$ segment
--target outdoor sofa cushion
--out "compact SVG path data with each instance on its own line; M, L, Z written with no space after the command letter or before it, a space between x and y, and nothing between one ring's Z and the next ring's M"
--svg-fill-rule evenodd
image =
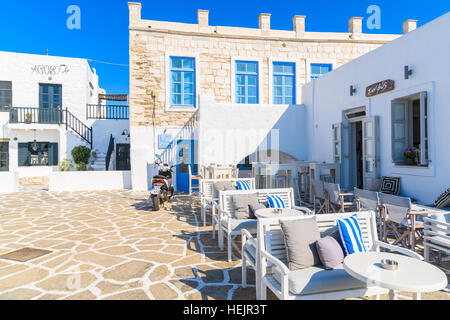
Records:
M400 188L401 178L399 177L387 177L383 176L381 180L381 184L379 192L387 194L395 195L399 195L400 193Z
M251 261L255 266L256 260L256 248L253 243L248 240L245 244L244 247L244 251L249 254L249 259L251 259Z
M438 197L434 203L434 205L435 207L440 209L450 206L450 188L448 189Z
M257 225L257 220L255 219L230 219L229 222L232 230L249 229L256 229ZM224 218L222 221L222 225L225 227L227 227L227 222Z
M213 186L217 193L218 193L221 191L230 190L231 187L231 190L237 190L231 181L221 181L219 182L215 182L214 181Z
M294 270L306 268L320 264L320 259L315 245L316 241L320 239L320 234L315 217L312 217L307 219L291 220L280 220L281 227L284 234L284 238L288 263L289 263L289 269Z
M330 236L326 236L320 239L316 243L316 248L321 262L325 269L333 269L338 266L342 264L344 259L344 253L342 248L338 241L334 237Z
M249 204L249 207L250 217L256 217L255 215L257 210L262 209L268 208L263 204L261 203L255 203L253 204Z
M250 190L250 186L249 182L245 181L237 181L237 189L240 190Z
M346 256L354 253L363 252L367 252L362 238L361 229L356 214L349 218L343 219L338 219L338 227L340 235L341 240L341 244L344 250Z
M280 196L276 195L267 195L266 197L268 201L268 204L270 208L284 208L286 207L284 202Z
M253 219L256 217L250 213L249 205L252 204L259 203L257 194L238 194L236 195L232 195L232 199L234 210L234 218L239 219Z
M295 295L302 295L313 294L363 288L367 287L366 283L356 279L351 276L343 269L342 265L330 270L325 270L323 266L319 265L289 272L288 279L289 291ZM273 269L273 277L280 283L281 281L281 277L277 269Z

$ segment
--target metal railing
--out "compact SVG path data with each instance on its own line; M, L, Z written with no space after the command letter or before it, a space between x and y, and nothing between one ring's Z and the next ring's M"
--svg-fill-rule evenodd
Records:
M9 112L9 122L12 123L39 124L49 124L66 125L66 130L70 129L84 140L90 144L91 148L93 139L92 134L92 128L88 127L67 109L49 109L29 107L12 107Z
M86 107L86 119L103 120L129 120L129 107L125 105L97 105L88 104Z

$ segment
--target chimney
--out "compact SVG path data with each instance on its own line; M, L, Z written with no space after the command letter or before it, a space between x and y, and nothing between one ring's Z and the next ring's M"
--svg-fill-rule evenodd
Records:
M363 18L361 17L352 17L349 21L349 33L356 34L361 34L362 32L362 22Z
M417 29L417 24L418 20L414 20L410 19L403 23L403 34L409 33L410 32L416 29Z
M139 25L139 21L141 20L141 7L142 7L141 3L133 2L128 2L129 12L130 26L135 26Z
M209 27L209 11L207 10L203 10L199 9L198 12L198 22L199 28L205 28Z
M296 36L297 38L301 38L304 37L305 31L305 22L306 16L295 15L293 19L293 26L295 33L296 31Z
M269 31L270 29L270 18L271 14L261 13L259 16L259 29L261 29L263 31Z

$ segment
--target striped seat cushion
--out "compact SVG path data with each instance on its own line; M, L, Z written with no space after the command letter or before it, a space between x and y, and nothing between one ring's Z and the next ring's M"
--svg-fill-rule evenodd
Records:
M338 219L338 227L342 245L345 253L347 255L360 252L367 252L362 239L362 235L360 226L356 215L353 215L352 217L344 219Z
M286 208L285 204L281 197L277 195L267 195L268 205L269 203L269 208Z
M434 205L435 207L440 209L450 206L450 188L443 193L442 193L434 203Z
M238 181L237 184L238 190L249 190L251 189L250 186L249 182L245 181Z

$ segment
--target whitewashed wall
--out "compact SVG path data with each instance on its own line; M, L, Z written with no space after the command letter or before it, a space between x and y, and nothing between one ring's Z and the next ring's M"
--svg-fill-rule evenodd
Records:
M300 160L307 158L307 152L305 107L301 105L265 105L261 104L255 105L233 104L226 103L220 104L207 102L200 105L200 123L199 130L200 164L216 163L221 164L237 164L250 154L254 153L257 149L264 150L270 149L285 152ZM270 142L267 140L270 132Z
M18 172L0 172L0 194L3 193L14 193L19 191L18 186L19 175Z
M82 121L85 121L86 108L86 104L98 104L98 92L100 91L98 81L98 77L90 68L87 60L81 59L39 55L4 52L0 52L0 81L12 81L13 100L12 102L14 107L39 107L39 83L58 84L62 84L62 104L64 108L67 108ZM49 74L45 66L52 66L56 67L55 74ZM93 89L90 87L89 82L91 82ZM38 71L34 71L35 67Z
M365 105L369 116L380 116L380 166L381 176L402 176L402 194L415 198L424 203L432 203L442 191L450 187L450 150L449 145L450 127L448 123L450 116L449 102L450 98L450 63L448 63L450 55L450 41L444 41L450 28L450 13L449 13L327 74L303 87L303 103L306 107L309 145L309 160L333 162L332 151L332 124L343 121L343 110ZM393 166L391 151L391 101L397 98L421 91L429 91L429 127L431 164L428 169ZM365 98L365 87L388 78L395 81L395 91L369 98ZM413 74L409 80L404 79L404 65L412 66ZM356 96L351 97L349 93L350 85L357 86Z
M131 189L131 175L130 171L72 171L70 172L53 172L50 174L49 185L49 191L87 191L116 190Z

